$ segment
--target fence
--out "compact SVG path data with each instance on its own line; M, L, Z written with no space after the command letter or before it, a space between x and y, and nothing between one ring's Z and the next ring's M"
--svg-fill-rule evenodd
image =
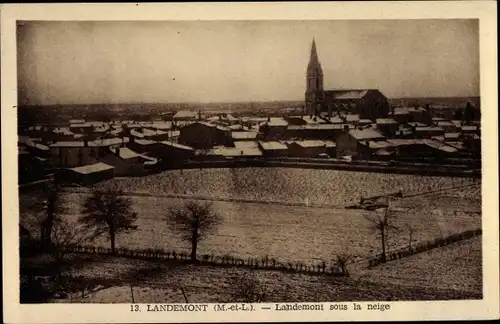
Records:
M473 237L482 235L482 229L475 229L453 234L443 238L438 238L420 243L410 248L403 248L386 253L386 262L395 260L431 250L432 249L445 246L462 240L473 238ZM368 260L369 266L370 267L376 266L385 262L381 257L382 256L378 256Z
M321 275L344 276L343 270L335 265L329 265L325 262L314 264L307 264L300 262L281 262L273 258L266 257L262 258L242 258L234 257L229 255L219 256L204 254L195 263L214 266L239 267L254 269L272 270L299 273L315 275ZM190 254L183 252L170 251L159 249L150 249L134 250L123 248L116 249L114 255L110 248L76 245L68 245L61 248L68 253L75 253L101 255L105 255L150 260L162 260L172 262L191 263Z

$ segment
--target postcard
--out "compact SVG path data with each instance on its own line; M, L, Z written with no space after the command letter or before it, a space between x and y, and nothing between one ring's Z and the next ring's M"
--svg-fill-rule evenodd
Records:
M496 5L494 1L384 2L102 4L57 4L5 5L1 6L2 198L4 311L6 323L362 321L465 319L493 319L499 317L498 132Z

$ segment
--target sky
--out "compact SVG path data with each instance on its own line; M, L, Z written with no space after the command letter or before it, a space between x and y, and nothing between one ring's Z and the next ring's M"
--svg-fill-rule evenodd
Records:
M177 21L155 22L150 21L120 22L23 22L18 27L18 79L19 105L114 103L221 102L291 100L303 100L306 82L305 75L313 36L323 69L325 89L347 89L377 88L389 98L410 97L434 97L479 96L479 29L477 20L444 20L373 20L291 21Z

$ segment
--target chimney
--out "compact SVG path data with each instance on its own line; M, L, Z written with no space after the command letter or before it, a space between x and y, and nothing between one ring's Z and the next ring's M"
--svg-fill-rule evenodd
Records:
M84 140L84 147L88 147L88 140Z
M118 157L120 154L120 147L116 147L115 152L115 153Z
M344 131L349 131L349 125L345 124L344 127Z

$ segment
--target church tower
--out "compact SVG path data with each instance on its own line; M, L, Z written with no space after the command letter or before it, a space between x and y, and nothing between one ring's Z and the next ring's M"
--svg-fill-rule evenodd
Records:
M313 115L319 114L323 100L324 91L323 86L323 73L321 65L318 57L315 43L315 39L313 38L309 62L307 68L305 102L305 109L306 114Z

